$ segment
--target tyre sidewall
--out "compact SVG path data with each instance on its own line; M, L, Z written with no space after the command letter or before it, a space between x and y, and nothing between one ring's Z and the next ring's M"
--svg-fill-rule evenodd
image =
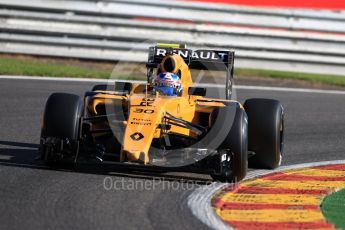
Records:
M255 155L249 159L249 166L251 167L258 168L273 169L279 166L283 149L281 148L282 140L280 133L280 128L283 124L284 120L284 115L283 108L280 102L276 100L266 99L250 99L245 102L244 106L248 115L248 138L249 142L248 147L249 151L255 152Z

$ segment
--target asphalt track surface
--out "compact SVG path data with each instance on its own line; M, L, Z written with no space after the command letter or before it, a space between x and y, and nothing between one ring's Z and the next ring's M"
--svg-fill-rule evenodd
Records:
M41 117L47 97L54 92L70 92L82 95L84 91L90 89L94 83L16 80L8 80L0 79L0 229L144 229L207 229L207 227L194 217L187 206L187 197L197 185L192 186L179 180L194 177L201 181L209 181L208 176L176 173L162 174L124 172L120 171L111 173L110 177L112 182L117 182L120 187L124 185L122 189L110 189L104 186L104 179L110 176L99 172L85 171L52 170L43 167L41 162L36 160L39 137ZM247 98L257 97L274 98L281 100L285 107L286 117L286 144L283 165L329 160L345 159L345 95L340 95L249 90L241 90L237 89L238 99L242 102ZM152 182L153 179L161 179L165 182L148 185L149 190L143 187L145 182ZM137 183L137 189L131 190L133 183Z

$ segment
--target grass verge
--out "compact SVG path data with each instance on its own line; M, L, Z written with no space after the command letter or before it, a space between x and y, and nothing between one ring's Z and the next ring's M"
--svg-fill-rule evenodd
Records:
M60 77L90 78L97 78L108 79L112 75L112 71L109 71L93 69L92 67L88 68L84 66L70 65L58 63L52 63L36 60L20 59L4 57L0 57L0 75L12 75L35 76ZM136 80L143 79L140 77L127 75L125 74L119 74L114 77L121 79Z
M38 76L42 76L63 77L61 76L70 77L83 77L104 78L109 77L110 73L106 72L88 70L88 69L76 66L72 66L57 64L38 62L40 61L24 60L20 60L13 58L0 58L0 74L5 75L17 75Z
M112 78L132 80L144 80L146 76L135 76L124 73L118 73L114 75L111 70L99 69L91 67L87 67L87 65L82 65L72 64L68 61L61 63L54 63L43 61L39 59L22 59L14 57L0 57L0 75L16 75L35 76L68 77L100 78L108 79L111 75ZM345 76L326 75L279 71L235 68L235 75L238 77L259 77L279 79L287 79L300 80L315 83L345 87Z
M345 85L345 76L330 75L316 74L303 73L295 72L279 71L267 70L245 69L235 69L235 74L238 76L248 76L266 77L278 79L284 79L301 80L310 82L315 83L317 83L329 85L340 86L344 87Z
M341 229L345 229L345 221L344 217L345 209L345 189L343 189L330 195L325 198L321 204L321 209L323 214L328 222L334 225L335 225L336 228Z

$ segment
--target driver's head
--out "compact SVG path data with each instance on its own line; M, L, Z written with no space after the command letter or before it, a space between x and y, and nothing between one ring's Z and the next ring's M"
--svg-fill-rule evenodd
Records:
M155 81L155 90L161 94L167 96L180 96L182 92L182 88L181 81L178 75L168 72L163 72L158 75Z

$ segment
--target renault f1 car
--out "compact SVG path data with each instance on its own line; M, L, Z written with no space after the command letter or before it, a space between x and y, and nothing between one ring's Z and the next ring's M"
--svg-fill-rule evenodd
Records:
M63 93L54 93L47 100L43 117L40 141L40 153L43 160L47 165L54 166L66 163L94 162L101 165L111 165L115 169L119 166L143 170L174 171L184 171L210 174L213 179L224 182L241 181L246 175L248 164L252 167L273 169L280 165L283 149L284 123L284 111L280 101L269 99L249 99L243 105L232 99L233 72L235 55L233 51L225 50L192 50L180 45L158 45L149 48L149 56L147 64L147 83L111 82L107 85L97 85L82 97L76 95ZM226 73L226 82L223 87L226 97L225 99L205 97L211 87L195 87L191 73L192 69L219 71ZM172 72L181 78L182 90L179 96L171 97L163 95L154 90L154 78L161 72Z

